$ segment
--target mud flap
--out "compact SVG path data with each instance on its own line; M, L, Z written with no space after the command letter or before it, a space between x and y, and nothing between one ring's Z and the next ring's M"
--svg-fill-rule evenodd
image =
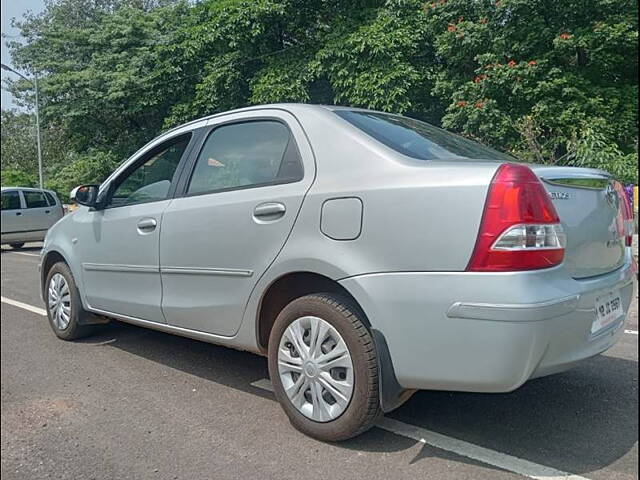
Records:
M410 390L402 388L397 380L386 340L383 334L376 329L372 329L373 338L376 346L380 379L379 383L381 408L384 413L390 412L399 407L411 397L416 390Z

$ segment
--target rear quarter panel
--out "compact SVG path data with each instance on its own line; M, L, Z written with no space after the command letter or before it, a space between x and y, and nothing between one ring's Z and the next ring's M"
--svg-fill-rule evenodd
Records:
M489 184L500 162L442 161L421 161L402 156L371 139L327 110L304 116L303 123L316 157L317 171L316 179L306 197L290 238L273 266L282 263L295 263L299 269L312 271L320 265L330 266L327 272L334 278L377 272L400 271L461 271L465 269L475 245ZM353 240L334 240L320 231L322 206L329 198L356 197L363 201L361 234Z
M235 341L246 346L254 336L261 298L270 284L280 277L292 272L312 272L337 280L370 273L408 271L464 271L474 248L489 185L500 162L423 162L402 157L370 139L330 112L319 108L314 115L306 111L299 118L312 146L316 164L316 178L305 198L290 236L282 250L269 268L256 284L246 307L242 326ZM321 231L322 206L328 199L356 197L362 201L362 228L357 238L350 240L334 240Z

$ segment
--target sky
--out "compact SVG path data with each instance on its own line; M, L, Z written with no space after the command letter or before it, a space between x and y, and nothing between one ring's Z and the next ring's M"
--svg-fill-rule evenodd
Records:
M28 11L38 13L44 9L44 0L0 0L1 14L1 27L2 33L12 37L2 40L1 55L1 62L12 67L13 66L9 52L5 44L6 40L14 40L18 39L19 31L15 29L11 28L11 17L21 18L24 13ZM1 98L2 109L14 107L12 96L2 87ZM2 78L9 76L13 77L14 75L2 70Z

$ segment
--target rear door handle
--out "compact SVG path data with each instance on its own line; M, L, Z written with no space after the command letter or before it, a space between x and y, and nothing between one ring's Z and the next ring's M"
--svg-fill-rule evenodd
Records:
M16 216L21 216L22 214L22 212L16 212Z
M267 202L259 205L255 207L253 214L254 218L265 221L269 221L278 219L285 215L286 209L285 205L281 203L277 202Z
M50 212L50 210L45 210L45 214L49 214Z
M153 218L145 218L140 220L137 224L137 226L138 230L144 233L147 233L152 231L155 230L155 229L157 225L157 221Z

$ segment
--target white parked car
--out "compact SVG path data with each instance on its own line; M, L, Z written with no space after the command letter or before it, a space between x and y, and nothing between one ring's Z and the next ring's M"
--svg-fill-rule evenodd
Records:
M65 215L62 205L54 191L21 187L2 187L1 192L1 243L10 245L14 248L21 248L26 242L43 241L49 228Z

